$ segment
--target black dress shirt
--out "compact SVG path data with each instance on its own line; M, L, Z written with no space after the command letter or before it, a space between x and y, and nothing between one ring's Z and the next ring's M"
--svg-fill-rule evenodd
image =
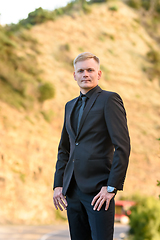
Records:
M83 95L80 91L80 95L76 105L75 106L74 110L73 110L71 118L71 122L73 129L76 135L77 129L77 125L79 113L79 110L81 106L82 102L82 97ZM98 85L92 89L85 94L86 98L87 97L86 101L86 105L85 105L86 107L88 99L92 96L98 87Z

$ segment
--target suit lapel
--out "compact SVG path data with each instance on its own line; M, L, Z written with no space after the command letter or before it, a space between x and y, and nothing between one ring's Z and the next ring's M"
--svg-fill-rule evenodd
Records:
M102 93L102 89L99 87L96 92L95 91L89 99L83 113L80 123L78 132L76 138L77 140L77 136L78 137L82 127L87 116L89 112L93 105L100 93L101 91Z

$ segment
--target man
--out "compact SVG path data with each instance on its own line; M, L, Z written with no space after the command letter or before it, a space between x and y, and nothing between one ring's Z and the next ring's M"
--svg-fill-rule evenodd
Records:
M100 69L100 65L99 58L88 52L79 54L74 61L74 77L80 89L80 96L68 102L65 108L65 113L64 124L58 150L58 157L54 181L54 194L53 199L55 207L60 210L67 209L71 240L113 240L114 218L114 197L118 189L123 191L123 186L128 165L128 161L130 152L130 142L127 125L126 114L122 101L119 95L115 93L102 90L98 85L98 81L100 80L102 73Z

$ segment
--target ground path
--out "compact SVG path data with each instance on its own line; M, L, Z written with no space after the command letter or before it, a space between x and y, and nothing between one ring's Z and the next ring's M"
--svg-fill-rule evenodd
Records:
M0 240L70 240L68 228L68 225L56 225L52 226L0 226ZM114 240L118 240L123 239L124 234L128 231L129 227L125 225L117 224L115 224L115 229Z

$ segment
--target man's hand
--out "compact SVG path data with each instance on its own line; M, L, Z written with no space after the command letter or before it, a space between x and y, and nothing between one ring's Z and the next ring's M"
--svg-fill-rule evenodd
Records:
M53 201L56 209L58 210L58 207L62 212L64 207L65 211L67 207L67 203L66 199L62 193L62 187L56 187L54 190Z
M93 199L91 205L93 206L94 204L94 208L92 209L96 210L97 208L97 211L100 211L101 208L106 201L105 211L106 210L107 210L109 206L110 202L110 200L114 197L115 193L108 193L107 191L107 187L103 186L105 187L102 187L100 191Z

